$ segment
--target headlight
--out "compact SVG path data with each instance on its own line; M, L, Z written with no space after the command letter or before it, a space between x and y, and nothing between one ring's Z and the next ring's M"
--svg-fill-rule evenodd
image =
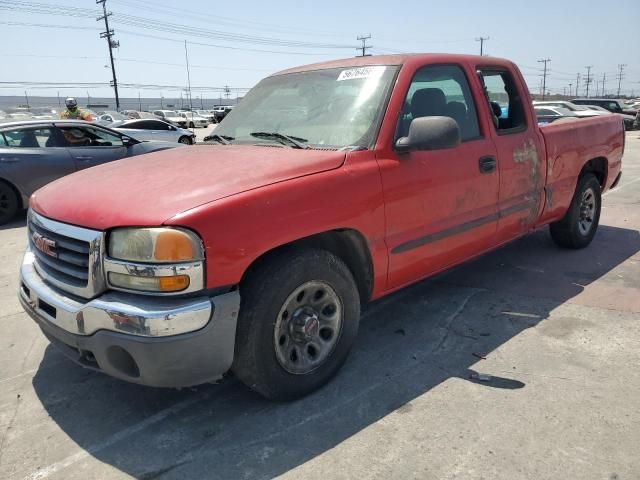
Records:
M203 250L200 240L194 233L174 228L121 228L111 232L108 244L108 253L111 258L127 261L150 263L176 263L203 260Z
M111 232L108 239L108 257L104 259L104 268L107 275L108 283L113 289L162 294L195 292L204 289L204 251L199 237L193 232L177 228L121 228Z

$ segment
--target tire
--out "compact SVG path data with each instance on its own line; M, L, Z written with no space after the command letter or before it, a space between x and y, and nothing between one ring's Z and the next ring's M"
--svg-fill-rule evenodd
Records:
M0 180L0 225L6 224L14 218L20 207L20 202L18 196L12 186L5 182Z
M190 145L192 144L192 140L188 137L187 136L183 136L178 139L178 143L184 144L186 145Z
M241 286L241 305L237 328L233 372L247 386L270 400L289 400L307 395L327 383L337 372L345 361L357 335L360 312L360 298L354 278L347 266L337 257L323 250L309 249L290 249L274 256L257 267Z
M191 129L195 128L195 126L193 122L190 122L189 124L189 128L193 128Z
M579 249L587 247L591 242L598 228L601 209L601 187L596 177L592 173L587 173L579 178L577 187L567 213L561 220L550 225L550 233L556 244L564 248Z

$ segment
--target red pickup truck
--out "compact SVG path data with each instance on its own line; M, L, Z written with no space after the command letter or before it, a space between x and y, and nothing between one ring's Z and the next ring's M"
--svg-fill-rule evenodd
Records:
M28 218L29 245L21 269L20 301L48 338L79 364L131 382L160 387L182 387L216 380L230 370L249 387L273 400L305 395L327 382L343 364L357 333L362 305L497 247L548 224L553 238L561 247L582 248L590 243L598 227L602 192L615 186L620 177L625 135L621 119L611 115L538 126L524 78L512 62L498 58L438 54L356 57L286 70L260 81L215 130L207 145L155 153L78 172L46 186L32 196Z

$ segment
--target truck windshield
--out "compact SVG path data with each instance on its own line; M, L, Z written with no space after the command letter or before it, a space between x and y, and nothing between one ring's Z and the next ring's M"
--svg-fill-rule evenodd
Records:
M368 148L373 144L397 67L398 66L374 66L337 68L279 75L266 78L256 85L228 115L216 130L216 134L228 139L233 143L279 143L277 134L301 140L309 147L333 148L354 147ZM270 134L255 138L254 132L266 132Z

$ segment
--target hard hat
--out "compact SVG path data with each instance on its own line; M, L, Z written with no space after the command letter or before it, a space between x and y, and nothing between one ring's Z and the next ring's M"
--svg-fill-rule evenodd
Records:
M77 103L76 99L72 97L68 97L67 99L66 97L65 103L68 108L73 108L77 107Z

